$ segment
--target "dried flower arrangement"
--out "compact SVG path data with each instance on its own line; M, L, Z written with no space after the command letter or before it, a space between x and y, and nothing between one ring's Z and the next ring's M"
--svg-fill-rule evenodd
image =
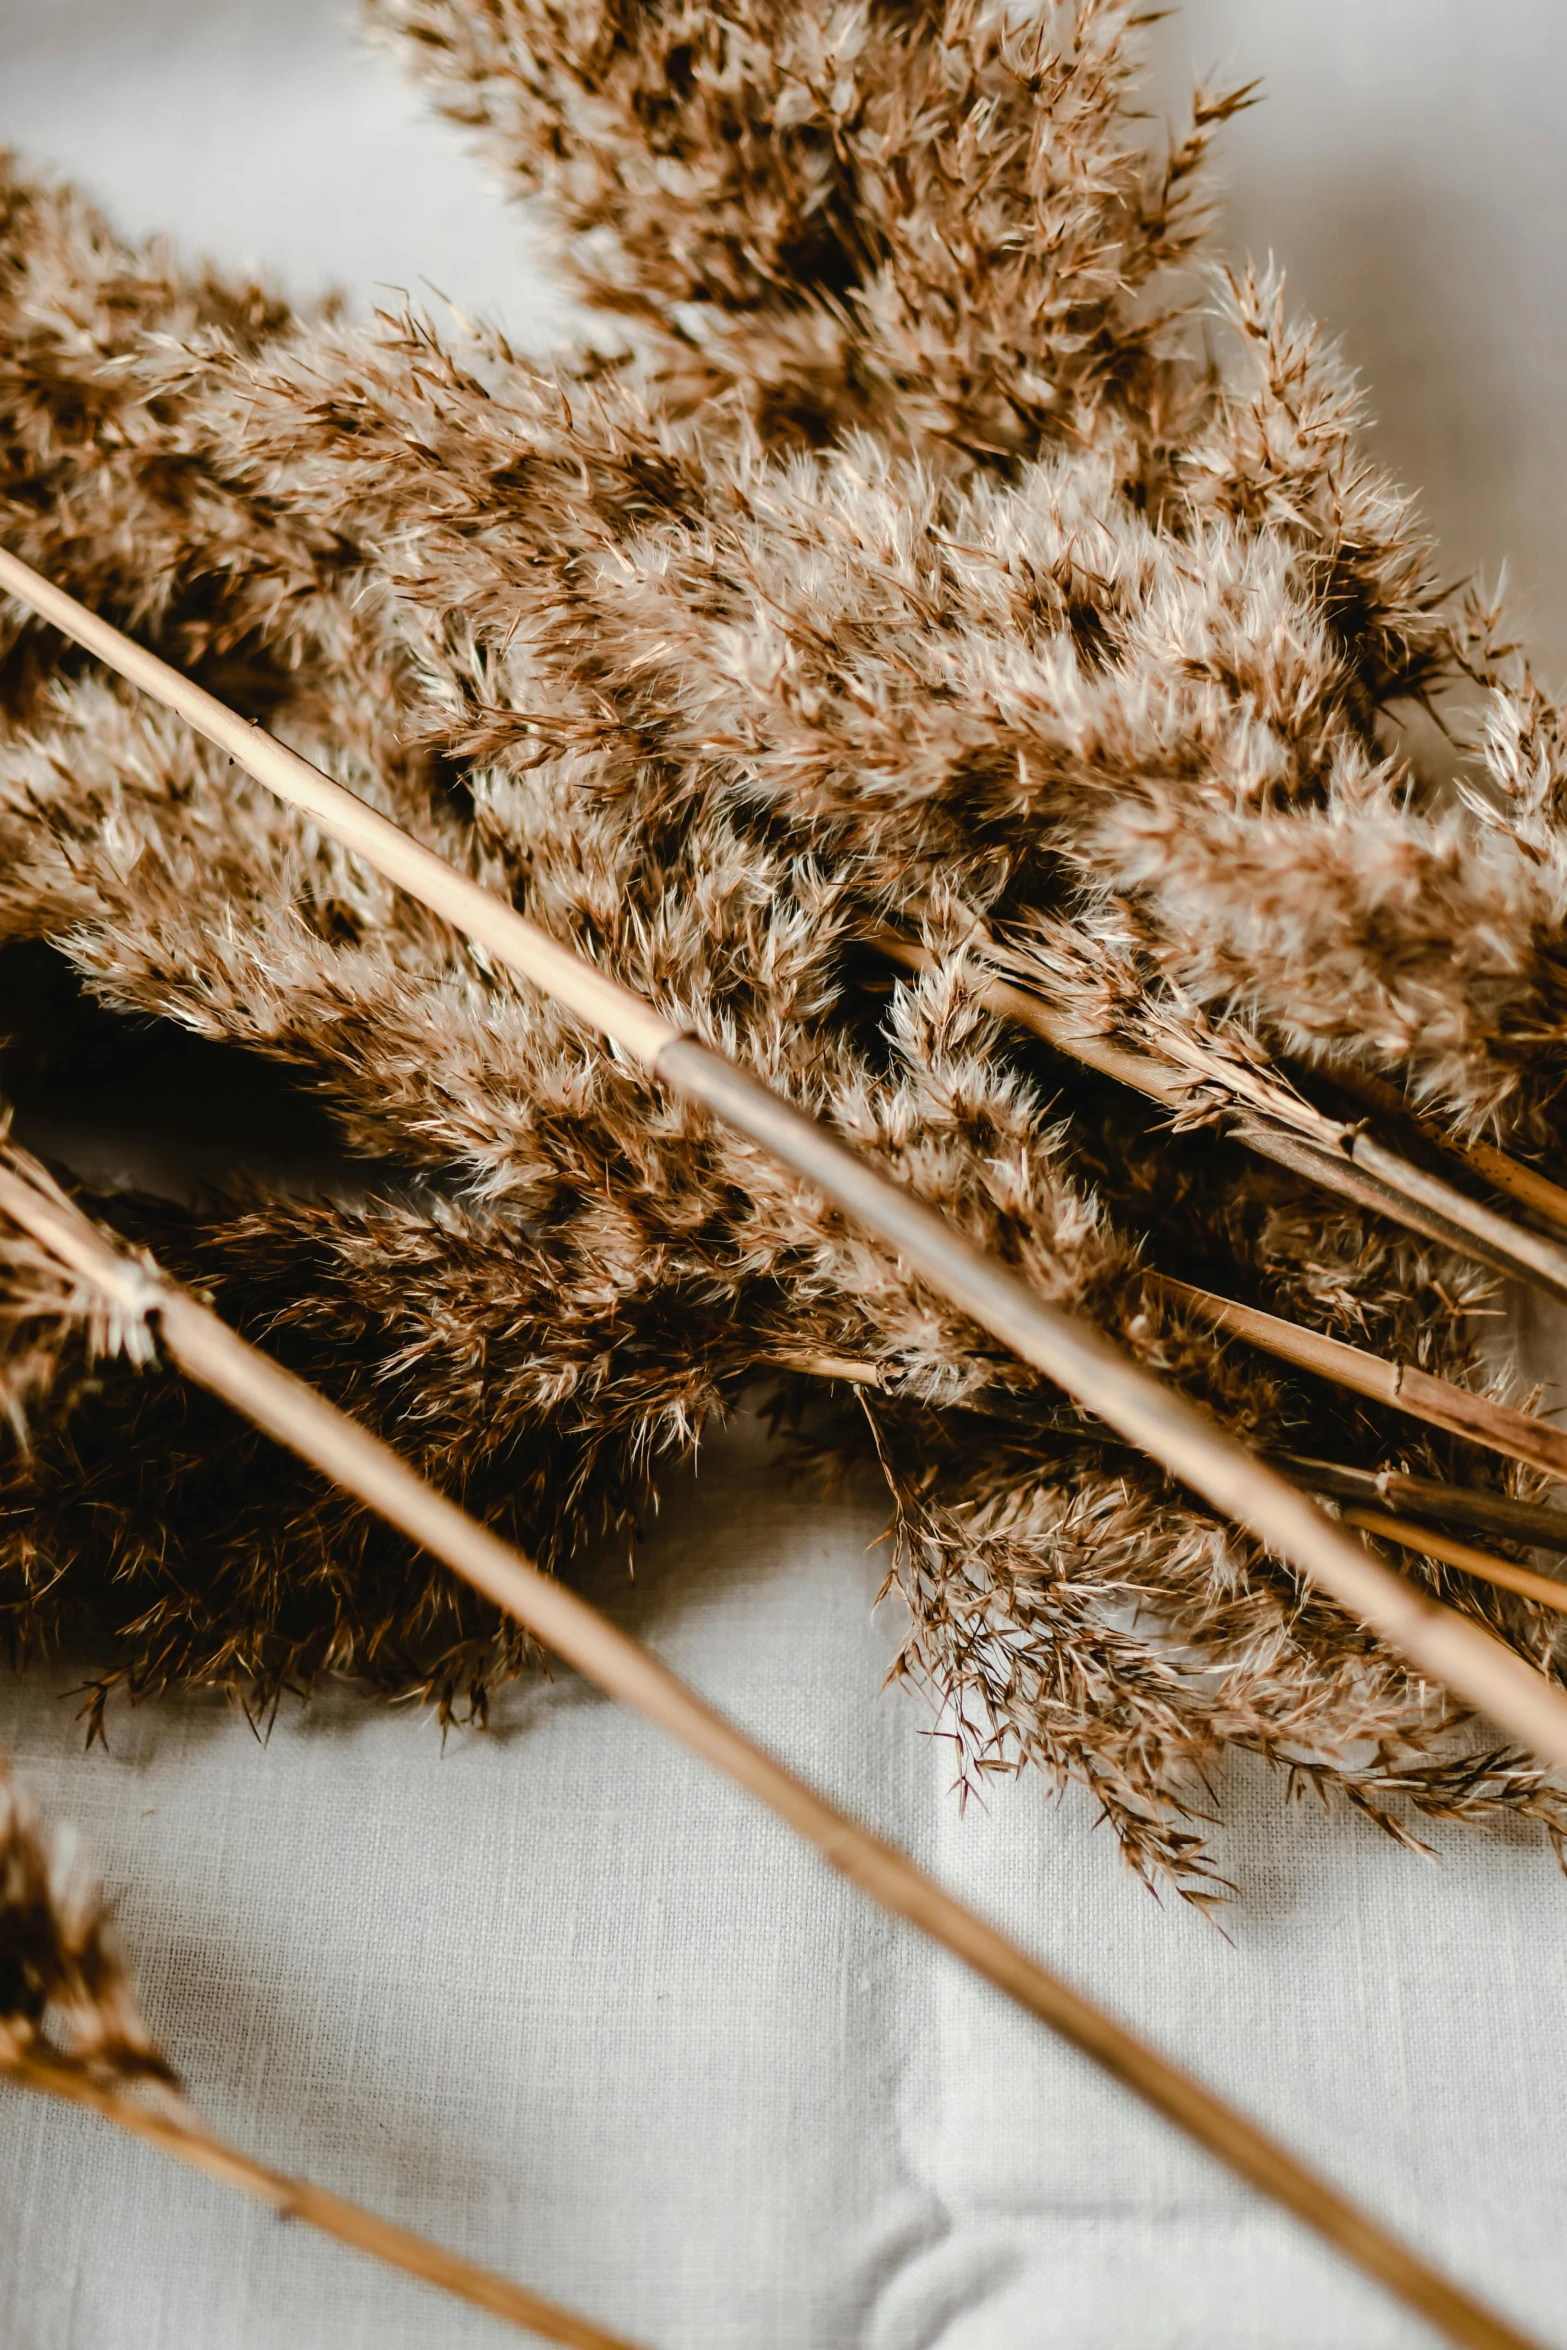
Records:
M1516 1555L1567 1550L1547 1489L1567 1471L1567 1440L1487 1371L1476 1328L1500 1274L1567 1298L1567 1198L1539 1165L1560 1139L1560 722L1486 609L1439 594L1409 505L1357 450L1352 387L1272 284L1232 283L1226 354L1201 357L1187 319L1205 149L1247 92L1198 100L1189 135L1151 166L1133 113L1137 18L1105 0L1018 18L989 3L374 0L372 15L552 216L590 320L580 345L542 366L485 330L391 317L362 332L124 247L70 194L0 182L0 583L14 598L0 730L0 927L12 958L43 951L112 1016L193 1034L249 1073L271 1061L360 1165L326 1197L245 1180L194 1207L116 1196L90 1222L16 1153L0 1171L12 1451L0 1575L18 1654L88 1627L110 1660L96 1694L221 1680L258 1708L326 1673L471 1709L544 1638L743 1779L885 1903L922 1925L1462 2342L1520 2342L1257 2132L824 1804L507 1545L521 1539L557 1572L604 1530L633 1531L664 1466L760 1379L824 1457L866 1451L888 1482L910 1625L902 1669L938 1692L966 1774L1033 1763L1092 1789L1135 1867L1203 1902L1220 1888L1197 1821L1222 1750L1247 1747L1411 1839L1409 1814L1567 1825L1562 1582ZM38 2044L42 1975L18 1988L10 2071L165 2135L92 2051ZM1401 746L1398 710L1445 697L1468 754L1456 791ZM1424 1563L1422 1591L1322 1516L1300 1484Z
M1251 278L1231 288L1232 352L1197 357L1183 315L1205 149L1244 93L1198 102L1189 136L1151 167L1131 111L1136 29L1125 7L1089 4L1018 24L992 6L613 6L380 0L378 20L557 221L564 261L600 326L546 367L486 331L386 318L364 333L122 247L76 199L9 177L0 227L0 525L7 545L340 779L435 853L832 1128L991 1253L1256 1446L1494 1543L1538 1534L1551 1431L1505 1446L1474 1323L1499 1268L1567 1288L1542 1156L1557 1140L1561 724L1486 612L1443 602L1409 505L1356 448L1354 396L1330 351ZM1391 1646L1198 1500L687 1099L671 1095L165 716L23 624L6 643L0 924L67 957L98 1002L281 1063L375 1176L352 1202L268 1193L189 1210L119 1198L101 1211L553 1568L646 1508L659 1471L759 1377L832 1448L869 1444L889 1483L910 1674L938 1690L968 1772L1034 1763L1092 1788L1135 1865L1202 1898L1215 1884L1194 1795L1226 1746L1248 1747L1409 1836L1408 1813L1567 1824L1567 1800L1531 1756L1490 1745ZM89 1620L114 1654L103 1688L226 1679L258 1705L327 1671L476 1708L526 1645L413 1551L163 1378L120 1371L37 1427L9 1469L5 1604L20 1650ZM1376 1350L1395 1397L1221 1344L1196 1288ZM1425 1573L1454 1608L1554 1676L1562 1629L1537 1592L1479 1580L1435 1531ZM1396 711L1462 684L1476 705L1474 760L1458 797L1396 748ZM1134 1063L1176 1123L1153 1133L1122 1083ZM1419 1126L1365 1111L1370 1082L1393 1086ZM1410 1423L1419 1373L1448 1417Z

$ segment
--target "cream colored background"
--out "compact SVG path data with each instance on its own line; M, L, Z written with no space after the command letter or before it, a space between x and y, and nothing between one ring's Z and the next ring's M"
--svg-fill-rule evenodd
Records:
M248 2143L664 2346L823 2350L1334 2350L1419 2342L1420 2331L975 1987L876 1918L732 1795L568 1679L511 1693L487 1740L342 1700L284 1712L265 1746L217 1702L174 1701L112 1716L110 1755L82 1756L66 1670L3 1686L4 1740L50 1809L77 1818L115 1893L152 2011L214 2120ZM1439 1868L1397 1851L1361 1823L1284 1807L1277 1782L1237 1769L1223 1851L1240 1890L1223 1937L1134 1887L1083 1802L1026 1782L959 1816L944 1750L915 1701L878 1691L897 1625L872 1611L882 1514L870 1493L823 1503L796 1489L744 1426L673 1497L631 1593L606 1570L605 1590L700 1686L1148 2032L1209 2074L1549 2339L1567 2342L1567 2115L1563 2104L1567 1886L1522 1840L1440 1837ZM1198 1L1157 36L1164 91L1217 57L1268 77L1269 101L1229 136L1231 242L1279 250L1296 291L1340 328L1372 384L1380 444L1424 491L1455 570L1514 557L1552 673L1567 665L1561 438L1564 20L1539 3ZM332 5L0 0L0 134L88 182L135 231L175 224L187 247L268 261L291 283L430 284L542 341L559 309L528 272L526 228L491 204L453 139L423 122L386 64L360 60ZM83 2120L0 2093L0 2339L17 2350L249 2350L500 2342L503 2331L231 2201Z

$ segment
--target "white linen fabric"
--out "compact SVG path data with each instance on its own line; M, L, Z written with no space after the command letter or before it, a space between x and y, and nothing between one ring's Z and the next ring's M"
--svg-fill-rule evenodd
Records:
M190 1697L111 1712L109 1753L83 1754L70 1663L0 1689L0 1741L51 1815L74 1819L114 1895L148 2008L206 2114L237 2141L669 2350L746 2343L758 2350L1292 2350L1416 2344L1423 2330L990 1994L872 1910L738 1795L567 1675L510 1690L487 1736L340 1697L285 1707L264 1743L222 1701ZM879 1688L898 1633L893 1605L873 1613L885 1511L868 1488L823 1498L794 1485L754 1424L741 1423L674 1490L630 1581L606 1561L597 1590L717 1702L1104 2001L1260 2116L1515 2317L1567 2341L1567 2105L1563 2098L1567 1888L1532 1839L1439 1833L1440 1867L1397 1849L1360 1820L1285 1805L1281 1783L1237 1765L1220 1852L1239 1890L1222 1933L1135 1885L1084 1800L1025 1779L959 1811L946 1747L915 1699ZM1353 330L1352 356L1396 392L1381 440L1425 490L1456 566L1520 550L1548 647L1567 647L1567 599L1548 579L1567 500L1549 367L1561 335L1561 158L1552 119L1567 33L1543 3L1496 0L1483 25L1453 0L1198 2L1158 38L1174 97L1190 53L1272 73L1271 105L1233 133L1234 217L1247 241L1305 253L1304 295ZM270 261L289 283L430 284L542 341L562 308L516 258L523 240L445 139L319 0L6 0L0 12L0 134L89 184L133 231L175 225L187 247ZM380 2350L500 2342L504 2329L245 2204L83 2117L0 2090L0 2339L12 2350ZM1358 233L1398 186L1432 226Z
M739 1794L567 1675L511 1691L487 1737L344 1699L284 1708L264 1745L222 1702L187 1699L113 1713L109 1755L84 1755L64 1672L5 1685L5 1743L49 1812L76 1819L113 1892L151 2015L215 2125L280 2167L297 2169L660 2346L769 2350L1119 2350L1125 2345L1291 2350L1418 2343L1422 2330L981 1986L873 1910ZM1267 2120L1455 2270L1555 2337L1561 2333L1567 2122L1560 2090L1567 1887L1535 1846L1446 1834L1436 1869L1356 1820L1286 1806L1278 1780L1232 1771L1223 1854L1240 1891L1223 1934L1134 1884L1083 1798L1050 1801L1034 1778L957 1809L947 1749L916 1701L879 1687L897 1630L891 1606L873 1615L885 1510L869 1488L825 1501L791 1484L756 1425L741 1424L674 1493L629 1583L609 1561L594 1588L704 1692L1100 1998ZM503 2330L236 2200L83 2117L0 2090L0 2338L17 2350L284 2350L498 2342Z

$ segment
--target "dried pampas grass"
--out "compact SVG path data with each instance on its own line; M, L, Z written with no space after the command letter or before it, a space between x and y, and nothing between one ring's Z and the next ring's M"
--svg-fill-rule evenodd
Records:
M0 215L0 520L7 545L374 803L430 849L813 1115L1251 1444L1532 1506L1540 1475L1227 1347L1142 1264L1481 1393L1488 1274L1443 1226L1390 1224L1374 1183L1344 1197L1196 1134L1151 1133L1126 1094L994 1014L975 937L1117 948L1118 1006L1298 1084L1381 1078L1452 1140L1535 1158L1560 1134L1559 723L1488 614L1443 603L1409 504L1357 449L1352 387L1272 284L1238 279L1219 363L1198 361L1183 325L1203 151L1239 97L1200 102L1189 137L1150 164L1130 110L1136 35L1123 8L1087 5L1019 25L992 6L620 8L387 0L381 25L553 212L565 264L606 325L549 366L404 316L359 334L123 248L76 200L9 178ZM1214 1878L1196 1816L1225 1747L1250 1748L1409 1835L1408 1813L1564 1822L1561 1794L1527 1757L1495 1748L1393 1654L683 1102L651 1099L634 1070L159 713L17 626L0 757L0 925L65 955L97 1002L280 1065L377 1173L356 1198L104 1203L109 1217L556 1569L604 1530L632 1533L667 1462L762 1376L823 1453L870 1447L886 1475L910 1625L903 1670L937 1690L970 1774L1030 1760L1092 1788L1136 1867L1200 1893ZM327 1671L475 1708L526 1648L494 1615L178 1388L113 1368L13 1458L4 1597L21 1648L93 1624L111 1688L222 1678L260 1704ZM1396 747L1399 704L1465 689L1476 753L1461 803ZM1443 1597L1555 1675L1556 1613L1437 1564ZM887 991L889 928L925 964ZM855 1367L855 1391L799 1373L800 1364Z

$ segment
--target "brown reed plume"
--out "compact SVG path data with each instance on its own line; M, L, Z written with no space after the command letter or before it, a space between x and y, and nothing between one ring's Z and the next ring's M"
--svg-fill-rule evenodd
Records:
M68 1832L45 1830L26 1791L0 1766L0 2079L87 2109L190 2167L405 2273L571 2350L634 2350L623 2338L325 2190L270 2169L213 2134L188 2104L174 2069L148 2028L106 1907ZM152 1342L135 1291L147 1276L132 1266L117 1292L107 1291L45 1246L13 1232L6 1244L7 1302L38 1341L30 1355L7 1357L8 1400L38 1393L51 1342L83 1316L96 1346L133 1348L137 1359L149 1360ZM148 2086L157 2093L150 2102L135 2093Z
M1150 161L1131 110L1137 35L1116 6L1048 10L1030 27L983 7L397 5L380 21L554 212L567 263L614 320L547 366L398 317L358 334L123 246L78 202L9 177L0 206L0 523L6 543L387 812L405 831L805 1109L1247 1441L1527 1508L1531 1474L1245 1358L1142 1280L1141 1260L1474 1390L1485 1278L1430 1229L1391 1230L1374 1186L1333 1202L1284 1170L1138 1132L1088 1072L1060 1116L1060 1060L991 1015L968 941L1125 910L1144 995L1348 1074L1380 1071L1462 1137L1538 1152L1555 1134L1552 719L1482 620L1438 608L1415 518L1355 447L1352 400L1332 356L1244 277L1216 370L1182 340L1203 153L1235 99L1204 100L1169 158ZM670 1099L202 747L23 625L10 641L0 772L0 931L68 959L97 1003L284 1068L348 1147L399 1179L347 1202L231 1193L195 1214L123 1200L109 1212L490 1516L560 1566L606 1525L630 1535L660 1470L757 1377L800 1362L858 1365L861 1404L816 1418L815 1442L871 1449L887 1477L910 1625L904 1663L948 1702L968 1772L1030 1760L1091 1787L1136 1866L1203 1888L1202 1777L1232 1742L1314 1775L1406 1834L1403 1810L1561 1820L1560 1796L1516 1753L1490 1752L1388 1651L690 1107ZM288 1485L181 1393L117 1374L11 1466L2 1597L23 1645L95 1615L115 1684L226 1676L257 1702L327 1670L472 1706L521 1653L507 1629L305 1482ZM1451 808L1390 749L1390 711L1460 680L1533 832ZM1554 1672L1560 1625L1516 1598L1455 1582L1452 1602ZM865 942L894 925L932 964L887 999ZM172 1466L156 1490L131 1470L149 1449Z
M955 1900L901 1852L878 1839L757 1746L640 1645L441 1496L385 1445L282 1367L235 1336L210 1308L93 1226L37 1163L9 1147L0 1156L0 1272L14 1287L13 1318L2 1326L36 1393L43 1363L67 1320L86 1314L91 1332L122 1339L135 1327L140 1357L157 1341L181 1370L425 1548L613 1697L637 1709L765 1804L881 1906L914 1925L1071 2044L1258 2191L1271 2197L1454 2342L1480 2350L1529 2350L1524 2337L1430 2267L1245 2118ZM335 2201L241 2164L223 2148L205 2165L288 2206L388 2258L391 2232ZM84 2081L66 2092L58 2061L31 2051L12 2060L18 2079L69 2094L167 2144L154 2127L136 2124ZM424 2272L496 2307L500 2283L449 2261L438 2273L429 2249L402 2239L402 2265L428 2259ZM156 2069L162 2061L113 2010L92 2045L131 2046L131 2061ZM561 2339L597 2344L608 2338L544 2304L528 2321ZM41 1276L54 1268L54 1295Z

